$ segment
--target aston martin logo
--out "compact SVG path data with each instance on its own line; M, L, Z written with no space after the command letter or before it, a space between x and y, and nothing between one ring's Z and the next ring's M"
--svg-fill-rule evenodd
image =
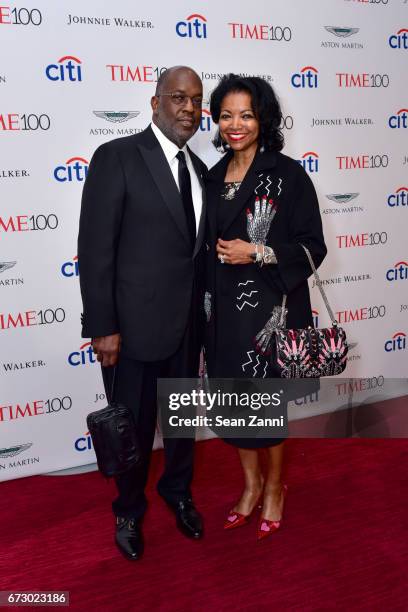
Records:
M4 448L0 448L0 459L13 457L25 451L30 448L33 444L31 443L28 443L24 444L16 445Z
M14 267L14 264L15 266L17 262L15 261L13 262L0 262L0 273L1 273L10 268Z
M333 34L338 37L348 37L358 33L359 29L359 28L338 27L334 26L325 26L326 31L327 31Z
M346 193L342 194L329 194L325 196L330 200L336 202L334 203L342 204L347 203L359 196L359 193Z
M124 122L136 117L140 114L140 111L93 111L94 115L107 121L115 123L119 123Z

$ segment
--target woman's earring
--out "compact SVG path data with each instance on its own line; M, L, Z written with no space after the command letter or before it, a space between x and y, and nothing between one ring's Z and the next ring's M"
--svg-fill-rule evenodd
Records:
M216 147L217 151L221 153L225 153L230 147L228 144L220 139L220 143L219 146Z
M231 148L230 147L222 138L219 132L218 133L216 139L216 150L221 153L225 153L227 149Z

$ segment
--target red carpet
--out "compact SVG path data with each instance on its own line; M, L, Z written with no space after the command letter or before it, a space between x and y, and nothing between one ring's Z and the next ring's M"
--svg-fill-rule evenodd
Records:
M109 507L115 485L106 482L96 473L63 477L35 477L2 483L1 562L0 589L49 590L69 590L71 599L70 610L127 611L131 610L198 611L326 610L407 610L408 535L406 527L408 445L405 440L290 440L287 444L286 482L289 486L282 529L261 544L255 541L255 522L234 532L222 532L224 516L240 490L240 478L235 450L217 439L197 444L195 499L206 520L206 534L202 542L190 542L174 528L174 519L153 489L160 471L162 452L155 453L148 495L151 501L144 527L146 542L145 556L141 562L129 563L118 554L113 543L113 522Z

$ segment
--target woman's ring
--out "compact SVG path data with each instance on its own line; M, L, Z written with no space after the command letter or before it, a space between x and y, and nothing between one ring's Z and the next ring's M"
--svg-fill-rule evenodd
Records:
M225 262L224 255L220 255L219 258L221 264L224 264Z

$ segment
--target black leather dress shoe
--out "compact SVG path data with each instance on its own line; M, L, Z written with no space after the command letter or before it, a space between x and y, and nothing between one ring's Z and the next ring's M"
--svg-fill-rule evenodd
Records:
M135 519L129 519L121 517L116 517L116 528L115 541L120 551L127 559L134 560L140 559L143 553L144 547L143 537L140 526Z
M169 506L175 514L177 528L187 537L195 539L200 539L203 534L203 521L201 516L196 509L192 500L187 498L186 500L180 501L176 504L171 504L167 502Z

